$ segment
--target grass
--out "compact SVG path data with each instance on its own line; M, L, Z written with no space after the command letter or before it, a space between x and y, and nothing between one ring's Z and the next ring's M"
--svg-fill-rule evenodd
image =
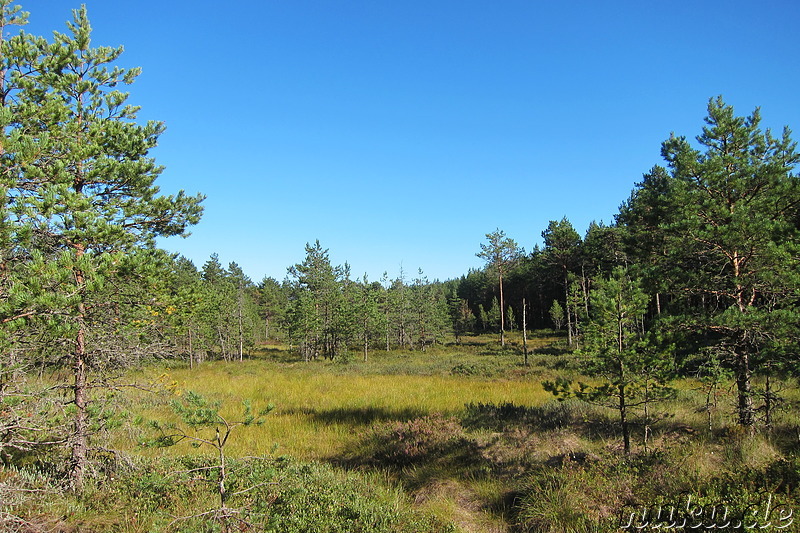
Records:
M645 449L641 425L634 428L634 454L623 456L614 412L573 400L558 402L542 389L541 381L557 376L580 377L581 361L553 337L534 337L528 366L523 366L518 337L511 333L509 347L500 347L495 338L465 338L460 345L430 347L425 351L373 351L365 363L356 352L348 362L315 361L303 364L291 351L270 346L242 362L207 361L191 369L179 363L167 362L131 374L132 380L159 386L161 394L139 392L125 395L125 409L142 418L177 421L168 404L173 395L189 389L223 402L223 415L232 419L241 415L241 402L249 398L256 409L275 404L262 426L237 427L225 452L246 466L253 456L267 458L263 478L281 480L263 494L277 516L297 516L299 501L310 514L280 521L284 530L308 530L313 521L346 509L351 530L368 523L394 531L449 531L453 524L459 531L615 531L622 507L648 504L688 492L707 502L725 500L742 509L762 491L773 490L792 505L800 501L800 460L796 459L800 418L791 408L776 414L775 430L748 438L734 425L734 390L723 387L711 414L711 429L700 384L690 379L678 381L678 397L657 407L665 416L654 424ZM56 516L83 531L178 531L164 520L165 512L182 515L213 504L213 494L190 484L180 484L182 493L162 481L181 464L212 460L210 451L181 445L164 449L140 448L136 443L151 431L141 422L112 430L110 447L126 450L135 465L97 488L96 498L74 500L49 491L50 506L28 507L28 516ZM787 407L799 399L796 384L787 380ZM139 513L141 526L119 519L120 510ZM161 500L170 501L168 510L158 507ZM0 467L0 481L11 475ZM393 522L380 522L379 517L391 515ZM39 487L33 480L22 487Z
M251 399L256 409L273 403L275 407L264 426L240 428L228 451L234 456L265 455L277 452L308 460L327 460L341 455L373 424L387 421L408 420L434 413L461 415L468 403L540 405L550 399L535 375L519 365L517 355L510 351L501 355L472 354L440 348L421 352L374 353L370 362L344 365L334 362L276 362L271 359L272 351L245 362L207 362L193 369L172 367L167 373L154 368L138 376L141 381L168 385L175 394L183 390L199 391L208 397L224 401L224 414L234 417L243 399ZM450 370L458 363L488 360L495 365L506 364L505 372L493 372L491 377L480 375L453 375ZM144 414L147 418L170 419L171 415L163 396L161 400L141 398L134 403L151 403ZM185 447L177 447L162 453L177 454L188 452ZM117 443L131 450L135 445L134 439ZM401 368L407 371L401 376L397 373Z

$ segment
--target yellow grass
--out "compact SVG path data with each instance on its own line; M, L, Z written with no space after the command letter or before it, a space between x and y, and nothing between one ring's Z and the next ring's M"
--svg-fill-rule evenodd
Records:
M175 391L192 390L212 399L224 401L223 415L235 419L241 412L241 401L251 399L255 411L274 403L275 409L266 417L264 425L237 428L226 450L232 456L267 455L274 452L278 455L286 454L302 459L322 459L338 456L361 437L374 422L404 420L437 412L455 416L470 402L497 403L512 402L518 405L539 405L551 398L542 388L538 380L530 378L521 380L439 375L356 375L335 373L335 367L315 363L288 365L277 365L257 360L240 362L215 362L203 364L199 368L174 370L160 380L177 385ZM146 411L146 417L175 420L165 405ZM188 448L177 446L161 453L186 453Z

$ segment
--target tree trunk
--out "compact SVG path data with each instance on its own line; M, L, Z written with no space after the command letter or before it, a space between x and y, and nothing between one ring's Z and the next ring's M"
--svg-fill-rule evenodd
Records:
M565 275L565 308L567 320L568 346L571 348L573 345L572 329L572 325L571 312L569 302L569 289L568 280Z
M581 264L581 285L583 294L584 304L586 316L589 316L589 293L587 285L587 281L585 275L584 266L585 265Z
M222 327L218 324L217 329L220 345L221 352L224 360L228 361L229 359L225 342L223 335Z
M242 306L243 304L240 297L239 303L238 316L239 349L239 362L243 361L243 317Z
M527 336L527 331L526 308L526 300L527 299L523 298L522 303L522 318L523 340L524 363L525 367L529 365L528 357Z
M505 321L504 298L503 289L503 285L502 270L499 274L499 278L500 316L500 332L501 346L504 347L505 345L505 337L504 333Z
M772 392L770 375L771 369L768 365L765 380L764 402L765 424L767 430L772 430L772 422L773 400L775 398Z
M73 490L79 493L83 486L87 468L88 440L88 384L84 320L86 311L84 303L80 302L77 306L77 312L78 330L76 336L73 357L73 367L74 381L73 396L75 408L75 413L73 419L70 481ZM79 269L75 269L75 275L76 285L82 294L85 284L84 273ZM77 246L75 255L78 260L84 255L83 246Z
M754 416L751 383L752 369L751 371L746 339L741 337L738 341L736 379L738 396L737 401L737 408L740 425L748 429L752 434L754 426ZM740 281L741 269L743 260L738 252L734 251L731 260L736 289L735 297L737 306L740 312L744 314L747 310L748 304L744 296L745 289Z
M754 417L751 384L751 377L752 373L749 363L749 354L745 351L738 354L738 362L736 372L737 396L737 410L740 425L752 432L754 425Z
M363 361L366 363L368 360L368 346L369 342L368 325L368 319L365 315L363 326L364 330L362 331L364 332L363 339L364 343L363 348Z
M619 392L619 405L620 421L623 439L623 448L626 455L630 454L630 429L627 418L627 408L625 392L625 386L621 383L618 388Z

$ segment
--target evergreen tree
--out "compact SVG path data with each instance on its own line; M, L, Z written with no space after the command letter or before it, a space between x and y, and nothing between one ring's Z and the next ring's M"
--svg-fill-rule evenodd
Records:
M172 262L170 271L165 275L169 280L168 305L174 309L173 313L169 314L174 329L175 341L176 346L182 346L191 367L201 360L200 353L200 348L203 344L201 319L203 307L203 289L201 276L194 264L189 260L183 257L178 257Z
M644 174L642 182L638 183L628 200L623 203L616 218L625 252L632 260L635 268L640 274L646 285L652 292L657 315L661 313L663 307L662 296L672 289L670 281L675 279L677 275L673 271L680 268L693 268L693 264L686 265L671 261L670 250L676 246L679 236L669 229L681 211L676 203L678 199L674 192L675 181L664 167L656 166Z
M266 277L258 284L256 295L258 303L259 312L264 324L264 340L269 342L271 334L274 335L276 330L283 321L288 301L284 288L274 278Z
M631 410L636 409L647 409L653 402L670 397L673 391L668 386L671 369L669 358L656 348L641 330L641 319L647 308L648 297L637 281L631 279L625 269L617 267L609 278L597 281L591 295L591 318L587 327L585 353L591 375L603 379L599 384L578 383L578 389L572 389L572 383L562 378L554 382L545 382L545 388L560 397L573 396L585 401L615 409L618 413L625 454L631 450ZM646 419L650 414L645 410Z
M456 342L460 344L463 335L474 330L476 319L470 308L467 301L458 297L455 291L449 297L448 302L453 332L456 338Z
M567 323L568 343L571 347L573 343L573 336L574 328L573 315L570 311L569 295L570 287L569 275L573 270L578 257L581 238L565 216L561 221L550 221L547 229L542 232L544 243L543 255L546 262L557 270L563 290Z
M740 117L719 97L709 101L706 125L697 140L701 149L693 148L685 138L673 136L663 144L662 152L674 176L673 192L678 216L667 220L669 231L680 237L671 250L673 261L699 265L697 269L679 271L681 286L688 292L715 301L714 307L704 308L701 316L686 316L692 326L706 333L707 339L734 367L738 396L737 408L739 424L750 429L755 424L751 380L753 372L771 354L783 352L788 345L796 348L800 321L797 296L800 286L800 271L797 260L800 249L800 233L797 222L800 209L800 180L792 173L800 158L787 127L779 138L759 129L760 115L758 108L749 117Z
M212 347L216 346L220 355L226 360L232 360L234 353L234 347L237 338L236 327L237 291L228 271L222 265L217 254L213 253L204 265L201 272L203 284L203 307L200 311L204 325L204 332L207 344Z
M358 336L362 344L363 352L363 361L367 362L369 348L373 341L379 337L385 328L384 322L385 316L381 311L379 304L384 288L378 283L369 283L367 274L365 273L358 287L358 297L355 303L355 307L358 320Z
M295 278L293 302L290 316L292 336L299 344L305 361L319 355L331 359L344 350L345 336L340 328L339 314L341 310L342 292L342 269L331 265L327 249L322 249L318 239L313 246L306 243L306 257L303 262L290 267L289 274Z
M404 348L410 344L412 331L411 328L412 306L409 287L406 282L405 273L401 266L399 275L392 282L388 292L392 312L391 313L394 333L397 340L397 344Z
M521 252L516 242L512 239L506 237L504 232L498 229L494 232L485 235L489 243L479 245L482 251L475 255L486 261L488 266L497 274L499 291L499 310L500 316L499 321L501 346L505 346L505 329L506 325L505 314L505 303L503 285L503 278L514 261L518 259Z
M16 242L25 250L23 283L28 286L30 317L37 317L57 341L53 346L66 346L65 339L71 339L68 357L72 375L73 420L69 444L71 451L70 477L74 488L80 489L87 471L89 447L89 412L93 387L90 374L105 353L94 348L110 305L106 284L122 270L146 272L147 254L131 253L141 247L153 247L156 236L183 235L187 226L199 221L201 198L178 193L174 196L159 195L154 182L162 170L148 154L165 127L158 122L136 123L136 108L125 103L128 95L117 88L132 83L140 70L112 67L123 48L91 47L91 30L85 8L75 11L68 33L55 33L52 42L24 35L2 43L5 83L2 106L2 171L6 195L13 198L13 210L8 219ZM8 2L3 4L3 15L8 17Z
M234 315L238 348L238 358L242 362L245 348L252 348L256 338L256 325L258 321L258 311L255 296L255 287L250 279L235 262L230 262L228 269L228 281L232 286L235 300L234 305Z
M487 330L495 331L499 327L501 319L501 309L497 297L494 297L491 302L489 309L485 313L485 326Z
M564 318L565 317L563 308L557 300L553 300L552 304L549 310L549 314L556 330L560 330L563 324Z

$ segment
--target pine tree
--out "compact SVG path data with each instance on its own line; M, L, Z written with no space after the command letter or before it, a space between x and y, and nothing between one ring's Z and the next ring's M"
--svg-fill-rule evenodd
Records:
M355 308L358 321L358 336L363 348L363 361L367 362L369 348L373 341L383 332L385 327L384 320L385 315L381 311L379 304L384 288L378 283L369 283L366 272L357 287L358 295L355 304Z
M136 108L125 103L128 96L117 88L133 83L140 70L113 67L123 48L91 47L91 31L85 7L75 11L68 33L55 33L52 42L24 35L1 44L6 84L2 104L2 172L6 194L14 200L8 221L15 241L25 253L21 282L28 289L28 310L56 341L53 346L72 345L67 354L73 378L72 391L73 417L69 445L71 449L70 479L74 488L81 489L87 471L89 447L89 414L92 386L90 369L104 366L97 360L107 355L95 347L112 303L108 298L111 280L124 272L147 272L148 254L135 254L137 249L154 246L156 236L183 235L187 226L199 221L201 197L159 195L155 181L162 170L148 154L165 128L160 122L137 123ZM7 18L10 3L1 4Z
M565 317L563 308L557 300L553 300L552 304L549 310L549 314L554 325L556 330L560 330L563 324L564 318Z
M545 382L546 389L561 397L574 396L587 402L615 409L618 413L625 454L631 450L631 411L635 409L645 409L645 418L649 419L649 406L654 402L671 397L673 391L668 385L672 369L668 355L657 349L654 344L641 330L640 321L647 308L648 297L637 281L630 278L628 271L618 266L609 278L598 280L591 294L591 317L586 329L586 346L582 351L587 358L588 368L592 376L601 379L600 383L594 384L579 383L577 389L572 389L572 383L562 378L554 382Z
M543 255L546 262L557 270L563 290L567 323L568 343L572 348L574 330L573 313L570 312L570 275L573 271L578 255L582 239L565 216L561 221L550 221L547 229L541 233L544 240L544 248Z
M719 97L709 101L706 125L697 140L701 149L693 148L685 138L673 136L663 144L662 153L674 175L673 190L677 216L666 221L669 232L680 237L671 248L671 259L697 268L679 270L679 283L686 292L714 302L715 306L702 309L702 315L687 315L686 319L694 328L707 334L706 340L733 365L738 395L737 409L739 424L750 429L755 424L751 380L754 371L766 360L777 356L789 346L798 346L800 315L797 305L800 277L797 260L800 249L800 229L797 223L800 211L800 182L793 172L800 158L788 127L779 138L759 129L760 115L758 108L749 117L740 117Z
M293 338L299 342L305 360L321 355L331 360L344 349L345 332L341 330L343 323L340 319L343 297L342 268L331 265L327 249L323 249L317 240L314 245L306 244L306 257L303 262L290 267L289 273L294 279L294 296L290 319Z
M506 325L505 312L505 305L503 279L511 265L518 259L521 253L517 244L514 240L506 237L504 232L498 229L494 232L485 235L489 243L480 245L482 251L475 255L486 261L488 266L497 274L499 291L499 311L500 315L499 322L501 346L505 346L505 329Z
M264 323L264 337L265 341L269 341L279 327L284 318L288 301L284 287L274 279L266 276L258 285L256 294L257 294L259 313Z

